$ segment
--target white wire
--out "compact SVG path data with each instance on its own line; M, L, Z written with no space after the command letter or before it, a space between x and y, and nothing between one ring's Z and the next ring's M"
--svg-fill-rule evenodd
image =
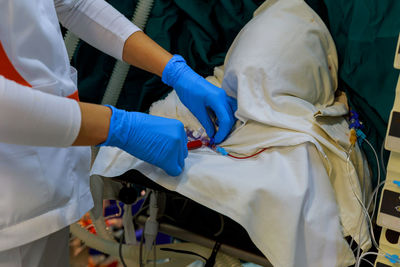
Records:
M356 264L356 267L360 267L361 260L366 256L369 255L373 255L380 256L378 255L385 256L385 254L374 252L365 252L367 253L363 253L360 257Z
M361 259L368 263L372 266L374 266L374 264L370 261L364 258Z
M349 165L350 161L350 155L352 151L352 148L350 148L349 152L347 154L346 165L349 181L351 185L351 188L353 193L360 205L362 209L362 210L366 216L369 216L365 206L364 204L358 195L355 191L355 187L351 178L350 173Z
M373 196L378 193L379 188L386 183L384 182L386 181L381 181L381 182L374 190L371 195L372 196L366 208L368 210L370 209L373 199L374 199ZM354 238L353 236L349 245L351 247L354 240ZM376 239L375 238L373 231L372 232L372 239ZM371 224L372 222L369 218L369 223ZM352 251L354 252L358 249L357 248ZM360 226L360 230L361 232L362 225ZM379 249L378 247L377 249Z
M349 150L347 154L346 161L346 167L348 175L348 177L351 187L353 193L360 205L365 215L369 217L368 212L367 212L363 203L355 191L354 186L352 179L350 175L349 162L350 164L350 154L352 153L354 145L352 145ZM359 249L361 245L361 235L362 227L364 220L363 221L362 219L362 215L360 215L359 220L360 221L361 220L359 235L358 245L357 249L357 253L356 262L360 261L359 260ZM354 237L352 237L352 241L350 242L350 246L351 246L354 240Z
M373 152L375 156L377 165L377 172L378 178L377 185L379 185L381 181L380 168L379 159L377 153L371 144L367 139L364 139L365 142L369 145ZM379 194L376 194L374 203L373 212L371 218L373 218L375 214L377 201L378 195Z
M376 207L378 195L379 190L380 186L384 184L384 182L381 183L380 178L381 180L380 173L380 165L378 156L375 150L371 144L367 139L363 140L369 145L373 152L375 156L377 165L378 184L372 195L370 200L368 204L368 208L365 207L364 203L355 192L354 185L350 176L349 164L350 162L350 155L353 149L353 146L351 146L347 154L346 163L347 171L349 175L348 176L351 186L353 193L360 205L365 216L368 220L370 233L373 244L379 250L379 245L377 244L373 230L372 220L375 214ZM361 233L364 220L362 220L360 225L359 238L359 242L357 250L356 262L360 262L361 257L360 252L361 254ZM372 200L374 200L374 204L373 211L370 218L368 211L372 203ZM349 246L351 246L354 240L353 236ZM360 215L360 220L362 217Z

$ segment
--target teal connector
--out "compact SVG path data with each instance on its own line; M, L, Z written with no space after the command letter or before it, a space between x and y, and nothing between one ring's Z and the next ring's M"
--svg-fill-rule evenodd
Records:
M366 135L359 129L356 129L357 140L359 145L360 146L361 146L364 139L366 139Z
M386 253L385 258L387 258L390 262L394 264L394 263L398 263L399 261L399 256L395 254L391 254L393 255Z
M396 180L394 180L393 183L399 187L400 187L400 181Z
M217 146L216 146L216 151L221 154L225 156L228 155L228 151L227 153L226 151L224 148Z

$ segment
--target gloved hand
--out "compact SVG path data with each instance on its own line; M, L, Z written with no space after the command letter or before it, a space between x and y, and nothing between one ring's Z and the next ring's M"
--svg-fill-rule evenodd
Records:
M107 105L112 111L109 132L107 140L98 146L114 146L122 149L136 157L142 160L162 168L168 174L172 176L176 176L180 174L184 167L184 159L188 156L187 143L187 137L182 123L177 120L159 117L137 112L129 112Z
M236 100L227 96L224 90L213 85L197 74L188 66L183 58L178 55L174 55L167 64L162 74L162 81L168 85L174 88L181 101L198 119L205 129L209 137L214 137L216 143L222 142L230 132L234 124L235 120L234 113L236 109ZM215 130L214 125L208 113L208 109L212 110L218 119L219 127L218 131L215 135Z

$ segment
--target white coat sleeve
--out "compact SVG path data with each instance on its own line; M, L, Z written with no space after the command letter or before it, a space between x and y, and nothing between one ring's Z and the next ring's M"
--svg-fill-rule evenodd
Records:
M66 98L45 93L26 87L7 79L0 75L0 142L5 143L23 145L65 147L70 146L74 141L78 135L81 123L81 112L78 104L76 101Z
M122 60L123 47L126 40L129 36L140 29L132 23L123 15L106 2L102 0L55 0L55 5L58 17L62 25L76 34L80 38L96 48L120 60Z

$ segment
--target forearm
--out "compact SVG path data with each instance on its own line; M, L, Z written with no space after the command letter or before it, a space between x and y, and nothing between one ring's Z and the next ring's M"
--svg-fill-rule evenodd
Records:
M76 139L72 145L75 146L94 146L102 143L106 141L108 134L110 123L110 119L112 114L111 109L105 106L80 102L79 104L81 112L81 125L79 133Z
M123 60L129 64L150 72L155 74L161 77L164 69L169 60L172 58L172 55L147 36L147 35L140 31L131 35L126 41L124 45L123 52Z

